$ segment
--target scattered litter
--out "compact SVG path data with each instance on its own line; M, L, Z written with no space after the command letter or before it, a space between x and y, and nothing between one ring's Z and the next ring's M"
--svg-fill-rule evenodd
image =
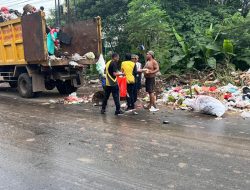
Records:
M50 105L51 104L53 104L58 103L54 100L49 100Z
M134 115L138 115L138 112L134 111L133 112Z
M242 112L241 117L245 119L248 118L250 118L250 112Z
M76 93L75 92L69 95L69 96L64 99L64 104L79 104L84 102L85 101L81 98L78 98Z
M187 167L187 163L179 163L178 166L179 168L183 168L182 169Z
M121 103L121 108L126 108L127 106L126 102L125 104L124 102L122 105Z
M94 80L90 80L89 83L90 84L97 84L101 81L98 79Z
M30 138L25 140L28 142L34 142L36 140L34 138Z
M164 122L163 120L163 124L169 124L169 121L165 120Z

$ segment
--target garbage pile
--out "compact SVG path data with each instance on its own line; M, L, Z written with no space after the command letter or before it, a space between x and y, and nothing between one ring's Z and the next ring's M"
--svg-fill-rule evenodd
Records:
M70 64L73 68L78 67L82 67L84 65L88 65L94 63L95 58L95 54L93 52L89 52L82 56L77 53L76 53L71 56L70 57L66 51L65 53L60 56L52 55L49 56L49 61L54 62L59 62L63 60L69 60L69 66Z
M11 20L16 19L21 16L21 12L20 14L17 10L10 9L7 7L0 7L0 23L3 22Z
M7 21L16 19L22 16L35 13L39 11L44 11L40 9L35 9L37 8L32 5L28 4L26 4L23 8L23 14L22 14L17 10L9 9L8 7L4 6L0 7L0 24L1 22L5 22Z
M246 72L234 72L231 74L235 77L235 81L234 81L237 85L242 86L242 85L249 86L250 86L250 69Z
M158 102L162 102L165 104L173 106L174 109L182 109L184 110L191 109L199 112L217 116L217 117L221 117L228 110L242 113L242 118L250 117L250 71L238 74L235 74L235 79L240 80L240 84L244 84L246 86L236 86L230 83L225 86L221 86L219 82L215 81L212 83L208 83L205 85L182 85L174 87L170 87L163 91Z

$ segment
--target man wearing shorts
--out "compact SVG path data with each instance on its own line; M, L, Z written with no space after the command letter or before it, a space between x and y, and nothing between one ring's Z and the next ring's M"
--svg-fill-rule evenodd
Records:
M149 107L148 107L151 112L155 112L160 110L156 108L156 104L155 89L155 78L158 71L159 73L159 67L158 63L154 58L154 53L153 51L149 51L147 54L147 62L144 68L145 69L146 69L145 75L146 83L145 81L146 88L146 92L148 92L150 97L150 102Z

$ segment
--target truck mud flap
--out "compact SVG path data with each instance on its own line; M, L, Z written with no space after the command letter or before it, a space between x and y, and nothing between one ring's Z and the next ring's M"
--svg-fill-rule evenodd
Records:
M83 76L79 74L80 75L76 75L78 76L74 79L73 78L73 83L74 87L81 87L83 84L84 80Z
M41 92L46 90L45 85L44 75L36 73L33 73L32 76L32 84L33 92Z

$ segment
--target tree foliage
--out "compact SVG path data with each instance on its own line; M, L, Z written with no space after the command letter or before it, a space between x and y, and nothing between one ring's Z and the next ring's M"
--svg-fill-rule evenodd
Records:
M249 68L250 62L250 46L249 48L250 34L249 28L250 20L249 12L250 4L250 0L152 0L79 0L77 6L77 15L78 19L88 19L100 15L103 20L103 31L105 34L105 40L112 51L115 51L123 55L127 52L143 53L138 50L138 45L144 45L147 50L150 49L155 50L157 59L161 65L162 72L185 72L188 70L205 70L207 69L220 71L226 68L235 68L245 69Z

